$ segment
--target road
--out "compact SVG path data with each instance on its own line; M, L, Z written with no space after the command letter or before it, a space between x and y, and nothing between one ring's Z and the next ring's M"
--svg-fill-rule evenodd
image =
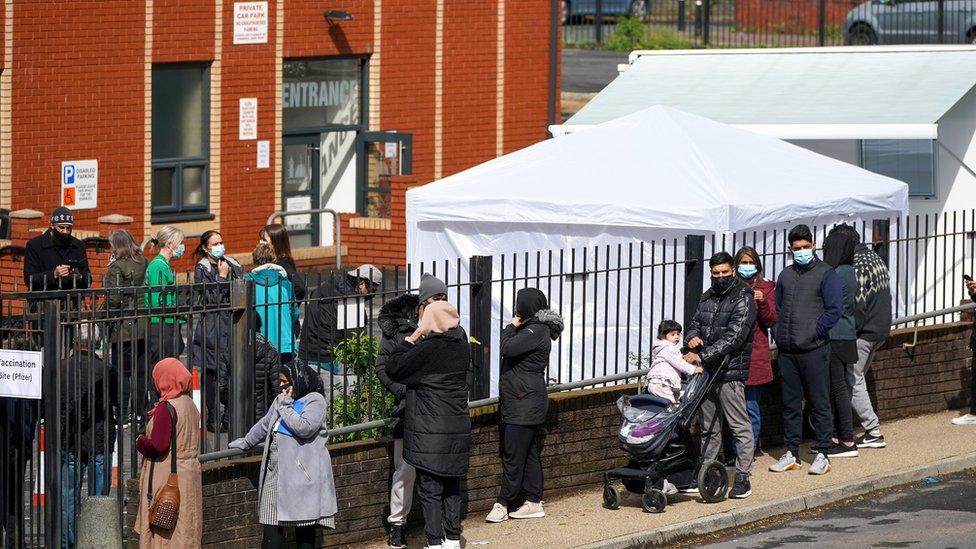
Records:
M562 91L580 93L592 93L599 92L618 75L617 65L628 61L629 52L614 52L568 48L564 48L562 60Z
M976 546L976 471L970 471L945 478L937 484L915 483L899 490L868 498L850 505L831 508L812 516L797 518L783 524L750 531L719 542L696 546L717 549L771 549L788 546L792 547L845 548L856 547L919 548L966 548Z

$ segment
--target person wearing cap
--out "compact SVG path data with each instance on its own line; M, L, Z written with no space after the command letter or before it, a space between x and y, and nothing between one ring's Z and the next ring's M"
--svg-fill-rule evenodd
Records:
M356 318L363 307L362 297L376 290L382 281L382 273L375 265L366 264L344 273L334 273L309 293L302 327L298 358L318 369L324 385L327 404L331 399L333 380L351 387L356 381L356 377L346 371L336 360L332 350L346 335L347 330L365 327L364 318Z
M91 274L88 263L85 244L80 240L72 236L73 224L73 213L67 208L62 206L54 210L50 220L50 229L29 241L26 246L24 265L24 273L25 281L30 291L46 291L80 289L88 288L91 280Z
M404 421L407 387L402 383L392 380L385 370L390 357L405 339L417 329L419 319L425 307L437 301L447 301L447 288L444 282L426 273L421 276L419 294L406 293L387 302L381 307L378 317L378 325L382 335L376 363L376 374L381 383L395 398L393 410L391 414L392 422L390 426L393 439L393 471L390 489L390 513L387 519L389 526L389 548L400 549L407 547L405 533L407 518L411 509L417 470L403 458L404 444Z

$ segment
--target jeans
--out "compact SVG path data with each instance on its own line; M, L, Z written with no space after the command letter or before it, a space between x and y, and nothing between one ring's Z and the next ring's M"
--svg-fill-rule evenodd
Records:
M395 438L393 456L394 464L394 471L392 477L390 497L390 514L387 522L392 525L405 525L412 505L413 495L417 472L415 468L403 459L403 438Z
M76 503L78 499L77 489L81 487L82 480L87 469L91 468L88 476L91 494L107 496L109 487L105 480L104 469L105 457L102 453L95 455L92 461L78 463L75 454L68 452L62 452L61 471L61 519L62 523L61 538L61 549L69 549L74 547L76 542Z
M810 351L793 353L780 353L779 360L783 407L783 423L786 448L799 458L798 448L802 439L802 403L805 391L811 409L816 437L814 448L824 451L832 446L831 438L833 431L833 417L831 409L829 385L829 363L830 345L826 345Z
M536 440L537 427L506 424L499 425L503 465L503 473L501 489L497 501L508 507L518 495L521 490L524 494L527 501L533 503L540 503L542 498L543 478Z
M761 447L759 443L761 431L761 409L760 404L762 389L761 385L745 386L746 405L753 432L755 450Z
M856 340L858 358L856 363L848 365L846 375L847 383L851 391L851 404L853 411L858 417L865 432L876 435L880 435L879 426L879 419L873 408L866 385L865 376L871 364L876 349L880 342L873 342L862 339Z

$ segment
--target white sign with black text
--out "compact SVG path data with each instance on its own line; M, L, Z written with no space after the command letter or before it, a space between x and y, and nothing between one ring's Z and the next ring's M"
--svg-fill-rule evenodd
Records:
M0 397L15 398L40 399L42 395L42 353L37 351L2 350L0 352Z
M262 140L257 142L257 156L256 167L259 169L265 169L270 168L270 142L267 140Z
M73 210L80 209L97 209L98 179L98 160L73 160L61 162L61 205Z
M237 45L244 44L266 44L268 40L268 1L258 2L234 2L233 44Z
M258 115L257 113L258 103L257 98L239 98L239 140L251 140L257 138Z

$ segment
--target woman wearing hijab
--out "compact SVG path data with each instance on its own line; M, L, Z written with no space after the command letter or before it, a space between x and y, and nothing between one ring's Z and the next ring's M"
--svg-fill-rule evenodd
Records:
M280 393L275 399L266 415L253 426L245 437L231 442L229 446L247 451L263 441L264 445L259 485L259 521L264 527L262 549L273 549L283 547L285 540L285 527L296 528L296 540L298 549L312 549L315 545L316 526L334 529L337 506L331 459L326 446L329 435L325 427L326 407L321 380L317 372L300 359L282 365L278 379Z
M829 369L832 407L835 425L835 434L832 448L826 450L827 458L845 458L858 456L858 450L853 431L853 419L851 403L851 391L846 380L846 371L858 358L856 342L857 334L854 315L855 297L860 287L852 266L857 239L850 231L840 230L838 226L830 232L824 241L823 256L824 262L833 267L843 282L843 315L834 327L829 330L830 346L830 360Z
M517 293L515 313L510 323L502 332L500 338L501 364L499 386L501 422L499 426L503 470L502 485L496 502L486 518L486 522L502 522L509 518L518 519L541 518L545 516L541 501L543 484L542 472L536 440L537 431L547 418L548 398L546 383L552 342L560 336L564 322L558 313L550 309L545 294L536 288L524 288ZM509 515L508 509L521 490L525 496L525 503Z
M459 315L456 309L445 301L435 301L423 309L418 328L403 340L387 359L385 369L390 379L406 385L406 403L404 427L403 459L416 468L428 548L460 548L461 522L460 480L467 474L469 465L470 425L467 403L468 390L467 375L471 360L471 352L466 333L459 325Z
M192 378L185 365L175 358L166 358L156 364L151 375L160 399L149 413L150 418L145 434L138 437L136 441L138 451L144 456L140 474L140 497L134 530L140 534L140 548L185 548L200 547L202 539L202 494L201 467L198 458L200 415L190 396ZM176 471L179 479L180 505L176 525L173 530L161 531L149 525L150 497L154 497L165 484L171 472L171 442L175 428ZM152 487L148 483L152 472Z

